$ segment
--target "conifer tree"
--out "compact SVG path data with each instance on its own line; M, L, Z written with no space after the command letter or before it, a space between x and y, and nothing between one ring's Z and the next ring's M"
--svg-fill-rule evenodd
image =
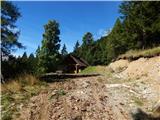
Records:
M77 51L80 46L78 39L74 47L74 51Z
M111 33L110 33L108 37L107 48L108 53L107 57L108 61L112 61L110 60L114 59L120 54L125 52L127 48L126 49L126 45L127 47L126 42L124 38L124 30L122 25L120 19L117 19L115 24L113 28Z
M131 39L133 44L134 43L131 48L135 48L142 49L154 46L160 44L160 39L159 41L160 35L160 8L159 10L160 2L158 1L155 2L151 1L124 1L120 6L120 12L122 15L123 20L124 22L126 34L126 38L128 39L128 43Z
M16 26L15 24L17 20L21 15L18 8L11 2L9 1L4 0L6 1L1 1L1 50L2 54L0 55L9 55L10 53L13 49L14 48L15 50L15 47L21 48L23 47L21 43L18 42L19 31L18 31Z
M25 51L22 56L22 59L26 60L27 58L27 53Z
M62 56L66 56L68 54L67 49L65 44L64 44L62 49L61 52Z
M94 42L92 33L88 32L83 36L83 40L82 38L83 42L83 45L90 45Z
M57 68L58 63L59 65L60 60L60 56L59 52L60 44L59 33L60 35L59 24L54 20L50 20L44 27L45 31L43 35L42 45L39 52L38 57L38 71L43 73L46 72L54 72Z

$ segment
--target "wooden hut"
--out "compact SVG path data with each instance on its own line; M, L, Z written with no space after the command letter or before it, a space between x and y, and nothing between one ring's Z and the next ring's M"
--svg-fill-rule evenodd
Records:
M82 70L88 66L90 65L86 62L88 61L86 61L82 58L81 58L70 54L66 56L64 60L65 68L65 70L64 71L68 73L78 73Z

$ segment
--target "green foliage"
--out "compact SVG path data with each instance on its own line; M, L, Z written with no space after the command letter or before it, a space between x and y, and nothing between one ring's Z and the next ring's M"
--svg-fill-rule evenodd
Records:
M123 2L120 7L120 11L123 15L122 17L124 21L124 26L125 30L127 33L126 37L129 41L129 38L134 44L133 48L139 48L141 49L159 45L160 43L160 39L159 41L160 35L160 30L159 32L160 26L160 12L159 5L160 7L160 2L156 1L157 2L149 1L131 1L127 2Z
M22 54L22 59L25 60L27 59L27 53L25 51L23 55Z
M15 49L15 47L21 48L23 47L21 43L18 42L19 31L17 31L17 27L16 27L15 23L17 20L21 15L18 9L12 2L6 1L1 1L1 48L3 55L9 55L11 51L11 50Z
M59 33L60 35L59 24L54 20L50 21L44 26L45 30L45 33L43 35L42 45L40 49L37 50L38 64L38 72L41 73L50 72L54 72L56 70L58 63L59 65L60 59L60 55L58 51L60 47L60 46L59 42L60 44Z
M91 45L94 41L92 33L88 32L83 36L83 40L82 38L83 42L82 46L83 45Z
M79 44L78 41L76 42L73 54L79 57L81 57L87 61L92 65L93 63L94 58L93 60L94 41L93 36L90 32L87 32L83 37L82 41L84 42L82 44L79 48Z
M79 42L77 41L74 48L74 51L78 50L78 49L80 46Z
M108 35L101 38L97 40L94 40L92 33L89 32L85 33L82 39L82 45L80 45L78 41L76 42L73 53L74 55L82 58L87 61L91 65L106 65L117 58L121 54L126 53L123 58L136 58L141 56L146 57L153 56L159 54L159 50L150 50L143 52L139 52L139 50L151 48L156 47L160 45L160 12L159 5L160 7L160 2L156 1L157 2L146 1L140 2L142 1L124 1L120 6L119 12L122 14L121 19L119 17L115 22L114 26ZM15 77L16 75L21 74L28 73L37 74L49 72L55 72L56 70L64 67L64 63L65 57L68 54L66 48L65 43L62 49L61 54L59 52L60 45L60 41L59 34L60 36L59 24L54 20L50 20L44 27L45 31L43 35L42 45L37 47L36 54L36 58L32 53L28 58L25 52L22 57L16 58L10 55L8 60L2 62L2 73L5 78ZM1 33L2 31L1 37L2 41L1 43L2 53L9 54L10 52L15 46L22 47L22 46L17 40L19 33L16 29L15 23L20 16L20 14L17 7L10 2L6 1L2 1L1 18ZM129 55L125 51L136 51L135 53L133 52Z
M96 41L93 41L93 38L91 33L87 32L84 36L82 40L83 42L81 46L75 51L75 49L73 53L78 56L81 57L87 61L91 65L104 65L109 63L117 58L120 54L124 54L126 51L133 50L139 50L151 48L155 47L160 45L160 12L159 5L160 7L160 2L156 1L157 2L145 1L124 1L120 6L120 10L119 10L122 15L121 17L122 19L118 18L116 21L112 30L108 35ZM145 56L151 55L153 53L145 53L146 55Z
M107 55L107 61L110 62L111 62L112 59L116 59L116 58L119 54L124 53L127 49L127 42L124 40L126 40L124 36L124 30L122 25L119 19L118 18L111 32L108 36L107 47L108 54Z
M28 68L29 72L26 73L29 73L36 74L37 62L37 58L32 54L34 53L31 53L28 58L28 60L29 70Z
M62 50L61 49L61 54L62 56L66 56L68 54L67 49L65 44L64 43Z
M80 45L78 41L77 41L74 47L73 53L75 56L79 56L79 49Z
M13 78L19 75L27 73L31 74L35 74L36 72L37 60L32 53L31 55L30 53L30 55L28 58L26 52L25 51L23 55L21 56L23 57L18 57L18 58L11 56L13 55L8 56L8 60L3 60L1 63L2 69L1 69L3 76L6 80L10 78Z
M39 45L36 51L36 57L37 59L40 54L40 47Z

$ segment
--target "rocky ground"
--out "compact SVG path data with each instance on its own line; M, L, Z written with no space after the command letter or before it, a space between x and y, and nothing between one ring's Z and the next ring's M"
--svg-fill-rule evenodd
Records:
M41 91L39 95L32 97L28 103L23 106L21 112L20 117L14 119L23 120L133 120L149 120L153 119L158 120L160 119L159 113L153 116L152 114L154 111L154 107L160 99L160 57L150 58L151 59L142 58L136 61L131 62L124 60L120 60L111 64L107 67L104 67L105 72L102 71L102 76L70 79L60 82L49 83L49 87L45 90ZM106 72L111 74L105 75Z

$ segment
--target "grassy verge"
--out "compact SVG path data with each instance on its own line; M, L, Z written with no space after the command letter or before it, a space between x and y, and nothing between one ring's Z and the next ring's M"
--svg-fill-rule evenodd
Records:
M86 74L95 73L104 74L108 71L105 70L107 70L106 66L90 66L81 71L82 74Z
M97 72L97 67L95 66L90 66L86 68L79 73L86 74L93 73L97 73L98 71Z
M41 90L46 88L47 84L38 80L38 79L31 75L25 75L10 81L2 85L1 86L1 96L2 116L2 120L10 120L16 117L18 117L19 113L20 109L21 111L22 105L23 107L31 97L38 94Z
M90 66L81 71L82 74L97 73L108 77L112 75L112 72L108 67L104 66Z
M119 56L118 59L128 59L132 60L133 58L133 60L137 59L141 57L146 57L147 58L156 56L160 55L160 47L157 47L155 48L143 50L133 50L126 52L126 53Z

